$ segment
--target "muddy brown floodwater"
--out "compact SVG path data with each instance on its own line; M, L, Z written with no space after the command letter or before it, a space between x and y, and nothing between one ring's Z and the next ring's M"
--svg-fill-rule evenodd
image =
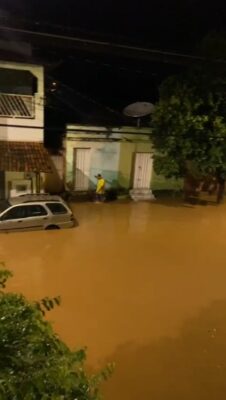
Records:
M31 299L39 299L45 296L62 295L63 305L49 315L57 332L71 347L88 346L88 365L95 367L102 366L109 361L116 361L116 369L114 375L104 388L105 400L223 400L226 395L226 206L188 207L145 203L117 204L84 204L73 205L74 211L80 223L80 228L70 230L4 234L0 235L0 257L15 274L9 288L23 293Z

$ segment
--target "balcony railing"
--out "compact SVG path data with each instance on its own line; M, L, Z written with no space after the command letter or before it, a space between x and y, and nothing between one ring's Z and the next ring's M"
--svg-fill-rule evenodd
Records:
M35 100L34 96L24 95L12 94L0 93L0 118L2 117L15 118L34 118L35 116Z

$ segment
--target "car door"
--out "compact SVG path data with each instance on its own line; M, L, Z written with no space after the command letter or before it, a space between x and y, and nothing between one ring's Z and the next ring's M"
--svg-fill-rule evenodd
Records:
M60 202L47 202L46 205L50 211L51 213L51 223L54 224L55 224L60 227L67 223L71 221L71 214L72 214L68 208L63 204Z
M30 204L25 206L26 208L26 212L27 218L26 216L26 221L24 221L24 227L26 230L30 230L43 229L46 225L48 221L48 214L47 210L44 205L38 204Z
M11 208L1 215L0 226L0 230L3 231L8 231L12 230L17 231L23 230L26 224L26 217L27 215L26 210L26 206L22 205L18 205Z

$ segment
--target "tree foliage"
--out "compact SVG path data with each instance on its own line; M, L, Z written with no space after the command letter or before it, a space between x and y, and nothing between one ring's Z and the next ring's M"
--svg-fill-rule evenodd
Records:
M160 100L156 107L152 122L153 132L153 141L156 151L154 166L156 172L162 174L166 177L183 177L190 173L199 175L202 177L210 174L214 175L219 171L224 174L226 170L226 98L225 94L226 86L226 64L219 63L217 56L213 59L213 44L217 39L215 36L205 40L202 47L203 51L211 50L205 62L188 70L183 74L169 78L163 83L160 89ZM225 42L225 53L226 55L226 42L222 40L219 47L221 49Z
M53 331L52 326L43 317L44 310L51 309L60 299L54 300L45 297L44 302L34 303L29 302L22 294L7 293L2 290L0 292L0 400L95 400L99 399L99 386L102 380L108 378L112 371L112 366L108 366L97 375L89 375L85 370L84 364L86 357L85 349L81 349L75 352L70 350L59 338ZM3 289L7 280L12 274L4 269L0 269L0 285Z

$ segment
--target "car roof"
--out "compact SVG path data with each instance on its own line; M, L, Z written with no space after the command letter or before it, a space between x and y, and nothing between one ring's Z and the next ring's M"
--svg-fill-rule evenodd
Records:
M9 199L9 203L12 205L16 205L25 203L40 202L50 201L61 202L63 201L61 197L59 196L52 195L46 194L29 194L27 195L23 195Z

